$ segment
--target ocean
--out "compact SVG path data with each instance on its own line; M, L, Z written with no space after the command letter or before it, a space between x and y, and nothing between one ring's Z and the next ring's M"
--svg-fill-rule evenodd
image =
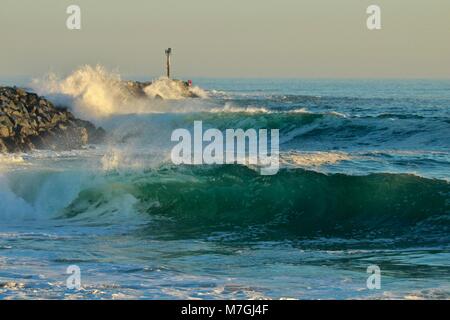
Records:
M109 143L66 152L41 151L0 156L0 299L95 299L423 299L450 299L450 80L207 79L192 79L202 92L200 99L177 99L146 102L124 99L114 77L85 70L74 75L88 84L75 86L69 79L35 82L29 86L44 96L69 105L74 113L103 127L108 133ZM175 165L170 161L171 133L178 128L192 129L194 121L202 121L205 128L230 129L279 129L280 147L280 169L276 175L262 175L251 165ZM81 288L69 288L67 268L74 265L79 268ZM369 266L380 267L380 288L368 288Z

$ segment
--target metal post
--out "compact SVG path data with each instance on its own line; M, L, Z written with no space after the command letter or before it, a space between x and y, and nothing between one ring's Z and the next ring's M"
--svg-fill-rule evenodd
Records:
M167 48L169 49L165 50L166 56L167 57L166 64L166 73L168 78L170 78L170 58L172 49L171 48Z

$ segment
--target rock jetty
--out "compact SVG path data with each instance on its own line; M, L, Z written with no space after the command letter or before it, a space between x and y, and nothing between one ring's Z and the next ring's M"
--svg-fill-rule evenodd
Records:
M23 89L14 87L0 87L0 153L25 152L35 149L64 150L78 149L88 144L100 143L105 138L105 131L101 128L96 128L92 123L77 118L65 108L56 107L48 100L34 93L28 92Z

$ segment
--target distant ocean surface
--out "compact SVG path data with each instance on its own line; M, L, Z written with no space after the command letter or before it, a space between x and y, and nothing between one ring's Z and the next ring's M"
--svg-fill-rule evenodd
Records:
M32 298L153 299L281 299L421 299L450 299L450 80L384 80L194 79L194 84L206 91L207 98L161 101L156 105L134 107L134 100L106 101L96 106L90 95L59 85L60 90L48 90L49 86L31 85L32 90L70 105L74 112L104 127L110 137L108 144L67 152L36 151L32 153L0 156L0 299ZM212 166L177 166L170 163L171 133L176 128L192 128L194 120L202 120L204 128L233 129L280 129L280 171L274 176L261 176L254 168L236 165ZM87 82L94 81L98 92L114 95L114 85L105 74L93 77L86 72L77 75ZM76 264L81 270L81 291L66 288L66 268ZM381 289L369 290L366 285L370 264L381 268ZM102 116L91 112L95 107L102 108Z

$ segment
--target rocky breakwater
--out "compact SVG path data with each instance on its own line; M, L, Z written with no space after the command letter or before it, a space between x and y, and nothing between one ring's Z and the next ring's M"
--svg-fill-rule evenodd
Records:
M192 82L166 78L165 76L152 82L150 81L146 82L132 81L124 81L124 86L127 92L132 96L140 98L172 99L200 98L198 88L192 86Z
M57 108L50 101L33 93L27 92L23 89L10 87L0 87L0 153L21 152L26 152L35 149L64 150L78 149L87 144L92 144L99 143L105 138L105 131L101 128L97 128L90 122L78 119L65 108Z

